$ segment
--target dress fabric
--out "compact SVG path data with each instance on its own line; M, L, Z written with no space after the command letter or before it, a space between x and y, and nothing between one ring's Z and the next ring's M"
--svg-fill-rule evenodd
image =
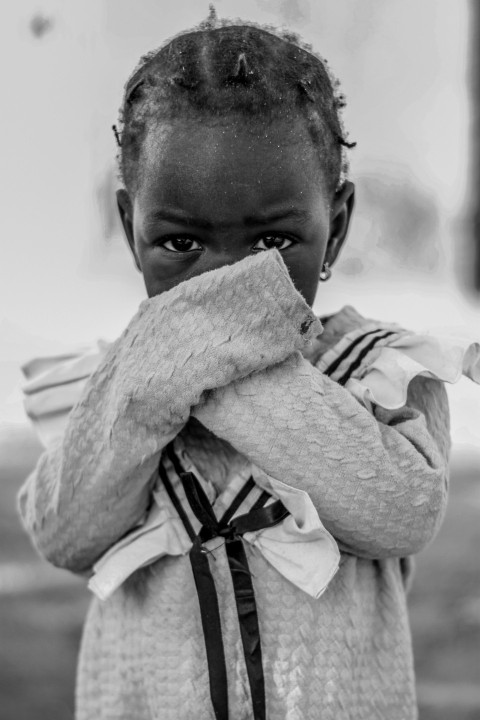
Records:
M294 288L279 253L273 250L200 276L143 303L121 337L110 346L77 358L63 358L60 368L46 362L27 366L27 410L50 444L18 496L21 516L39 552L54 564L92 577L92 570L140 535L151 514L159 457L177 435L187 455L211 485L212 502L239 477L253 477L259 487L284 500L290 489L307 494L325 530L340 552L338 568L319 593L309 593L276 568L256 544L244 542L258 610L265 682L267 719L274 720L413 720L417 717L411 643L406 604L409 559L432 539L443 516L447 497L449 437L448 403L442 381L455 382L462 373L480 382L480 346L473 343L443 345L451 352L444 364L428 362L428 338L415 336L396 325L367 320L348 305L322 325ZM178 537L180 552L139 558L136 566L104 600L94 596L85 623L78 668L76 720L182 720L214 718L199 606L184 538ZM246 720L253 715L229 568L221 538L211 550L210 566L217 590L226 656L230 718ZM80 397L69 413L74 393L65 401L61 387L77 383ZM320 566L326 559L320 550L307 561ZM392 383L385 377L395 367Z

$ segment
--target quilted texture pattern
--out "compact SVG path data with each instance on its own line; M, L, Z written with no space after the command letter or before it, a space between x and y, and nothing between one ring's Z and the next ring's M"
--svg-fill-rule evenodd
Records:
M303 299L294 289L279 253L260 253L232 266L206 273L159 296L145 301L118 341L113 344L86 386L81 400L73 410L64 436L51 451L43 455L31 481L20 497L21 513L39 549L52 563L79 571L87 570L100 555L142 518L148 505L153 471L163 447L178 434L189 418L191 407L197 404L205 393L282 360L297 349L305 346L321 325Z
M417 551L432 537L445 509L448 441L448 408L442 383L419 378L412 382L406 407L393 411L375 408L373 416L344 389L313 366L323 353L342 336L342 321L332 317L325 333L291 283L278 253L271 251L194 279L144 304L88 381L81 400L73 410L63 440L45 453L18 497L22 517L39 550L54 563L77 572L86 571L105 550L142 519L149 502L152 472L164 445L180 431L194 463L222 489L233 467L252 461L259 484L263 472L308 491L322 519L343 550L340 569L319 601L312 599L278 574L254 548L247 547L258 607L264 659L268 719L273 720L412 720L416 717L412 657L405 597L404 556ZM106 602L93 600L85 627L78 671L77 720L213 719L199 610L188 558L167 558L139 571ZM210 560L218 591L226 651L231 718L246 720L253 717L231 586L223 545L219 543ZM352 310L344 320L343 333L367 321Z
M434 534L446 500L445 457L431 437L424 416L413 406L396 415L394 425L378 422L344 389L314 368L299 352L281 363L216 391L205 404L194 407L193 415L215 434L225 439L261 469L276 478L308 492L325 526L344 547L358 555L375 558L407 555L418 552ZM440 394L441 383L436 383Z

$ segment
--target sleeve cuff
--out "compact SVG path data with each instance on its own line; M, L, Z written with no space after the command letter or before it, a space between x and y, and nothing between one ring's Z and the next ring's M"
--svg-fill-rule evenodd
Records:
M139 316L152 311L157 314L166 306L179 317L193 309L198 312L202 305L206 317L198 319L206 329L215 332L215 344L219 343L218 335L225 334L225 341L231 340L232 332L239 335L245 330L249 335L256 334L267 347L272 343L277 343L286 337L295 343L293 349L301 349L322 332L322 325L316 315L293 285L280 253L276 250L270 250L246 257L239 262L204 273L181 283L167 292L141 302Z

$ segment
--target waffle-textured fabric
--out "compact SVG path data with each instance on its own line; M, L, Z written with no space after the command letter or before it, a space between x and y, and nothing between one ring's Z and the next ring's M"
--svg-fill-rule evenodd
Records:
M318 368L327 352L339 345L346 334L371 323L349 307L328 319L324 328L293 286L278 251L270 251L192 279L159 296L145 301L120 338L113 344L86 383L80 401L73 407L64 435L46 451L19 494L21 516L40 553L57 566L85 574L108 549L147 517L153 480L162 449L179 433L193 462L220 492L235 473L251 465L255 479L266 475L309 493L322 521L341 549L340 568L321 597L315 600L283 577L253 546L245 545L259 612L268 720L412 720L417 717L411 644L406 604L407 561L433 537L444 513L447 491L449 436L448 406L443 382L420 376L410 383L406 405L395 410L363 405L346 388ZM166 557L138 571L103 603L94 597L86 620L78 669L76 720L211 720L213 716L199 607L188 556ZM221 542L210 562L218 593L226 656L231 720L247 720L253 716L229 570ZM356 372L359 378L368 364L368 355ZM400 332L398 326L381 324L386 331Z

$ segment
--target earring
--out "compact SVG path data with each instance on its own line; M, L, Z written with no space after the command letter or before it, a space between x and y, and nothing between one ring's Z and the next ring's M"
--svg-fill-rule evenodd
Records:
M319 280L321 281L325 281L329 280L332 274L330 267L328 262L325 262L319 276Z

